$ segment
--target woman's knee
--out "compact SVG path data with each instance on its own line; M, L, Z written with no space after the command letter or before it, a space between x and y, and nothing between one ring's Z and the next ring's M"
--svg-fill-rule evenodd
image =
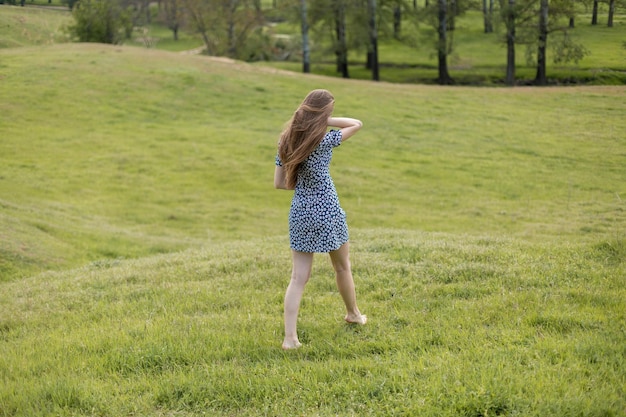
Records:
M293 267L292 271L291 280L302 284L306 284L310 278L312 269L313 254L303 253L294 251L293 262Z
M345 272L350 271L351 267L349 256L348 244L347 243L335 251L330 252L331 261L334 269L337 274Z
M309 280L311 275L311 271L310 270L294 268L291 275L291 281L299 284L302 285L306 284Z

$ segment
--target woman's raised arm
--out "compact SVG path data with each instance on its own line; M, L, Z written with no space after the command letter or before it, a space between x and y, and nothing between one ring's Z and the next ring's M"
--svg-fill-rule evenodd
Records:
M328 126L332 127L336 127L340 128L342 135L342 141L348 140L348 139L359 131L363 125L361 121L357 119L345 117L330 117L328 120Z

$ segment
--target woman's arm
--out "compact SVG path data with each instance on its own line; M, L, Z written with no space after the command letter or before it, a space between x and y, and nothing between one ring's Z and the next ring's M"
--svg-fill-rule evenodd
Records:
M340 128L342 135L342 140L344 141L348 139L360 130L362 126L362 122L360 120L351 118L343 117L330 117L328 120L328 126L332 127L336 127Z
M275 188L278 189L282 189L286 190L288 189L285 184L286 179L285 178L285 172L283 167L281 166L276 165L275 167L274 184Z

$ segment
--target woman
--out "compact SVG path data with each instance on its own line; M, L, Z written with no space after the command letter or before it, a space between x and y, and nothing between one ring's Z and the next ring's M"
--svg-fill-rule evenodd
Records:
M345 320L350 323L365 324L367 319L358 309L349 256L348 232L345 213L340 206L335 187L329 172L332 150L359 131L362 126L361 121L350 118L331 117L334 107L334 97L327 90L315 90L310 92L298 108L282 133L279 141L274 180L275 187L279 189L295 190L289 214L289 227L293 266L290 282L286 291L284 305L285 334L282 349L294 349L300 347L296 329L298 312L304 288L311 274L314 253L329 253L336 276L336 283L347 310ZM327 131L328 126L340 129Z

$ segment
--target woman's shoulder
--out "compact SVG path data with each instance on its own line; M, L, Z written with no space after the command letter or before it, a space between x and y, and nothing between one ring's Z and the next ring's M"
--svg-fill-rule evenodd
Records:
M323 144L327 144L333 147L339 146L341 144L342 140L342 135L341 130L337 130L333 129L326 133L322 141Z

